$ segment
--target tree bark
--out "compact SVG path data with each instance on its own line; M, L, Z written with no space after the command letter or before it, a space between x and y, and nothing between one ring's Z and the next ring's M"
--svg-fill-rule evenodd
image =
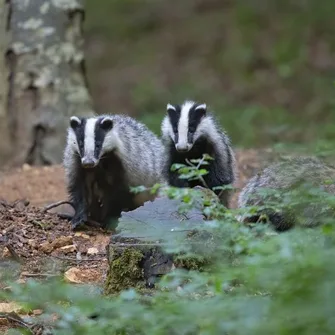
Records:
M8 84L7 79L8 75L5 63L5 52L8 43L6 31L7 27L8 6L5 0L0 0L0 137L0 162L4 162L8 157L10 151L9 148L9 135L7 123L7 111L6 113L7 105L7 100Z
M1 49L6 61L5 65L0 61L0 97L1 101L0 116L4 118L3 123L8 130L9 148L11 155L11 163L15 165L25 163L36 165L49 165L61 162L66 139L66 131L69 116L74 115L88 116L93 114L93 107L86 80L83 46L82 24L84 16L84 10L81 0L0 0L0 13L2 17L0 23L2 38L0 43L4 44L4 35L10 36L6 48Z

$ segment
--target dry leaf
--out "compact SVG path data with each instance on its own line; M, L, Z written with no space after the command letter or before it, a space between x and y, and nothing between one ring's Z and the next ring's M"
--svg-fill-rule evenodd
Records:
M68 245L73 243L73 239L72 236L63 236L56 239L50 243L50 242L41 243L40 250L46 253L50 253L55 249L57 249Z
M74 235L74 236L79 237L86 238L84 239L89 239L90 237L90 236L82 232L76 232Z
M76 250L76 245L66 245L68 246L64 246L60 248L65 254L75 252Z
M94 282L99 280L101 276L99 272L95 270L89 269L82 269L74 267L71 268L65 272L64 276L65 280L71 283L78 283L76 284L85 283L89 283Z

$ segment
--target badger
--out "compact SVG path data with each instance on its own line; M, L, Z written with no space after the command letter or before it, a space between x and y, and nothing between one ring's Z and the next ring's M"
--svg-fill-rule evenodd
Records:
M235 181L236 177L236 170L235 155L232 149L230 139L220 127L212 114L208 112L206 104L187 100L182 105L177 105L167 104L167 114L164 118L161 125L162 140L165 148L165 159L163 169L163 173L170 185L176 187L187 187L204 186L211 189L218 186L232 185ZM204 165L208 172L204 177L205 185L199 180L187 180L179 178L179 172L171 170L171 166L176 163L187 164L187 161L194 159L201 159L205 153L209 155L214 159L209 161L209 165ZM221 203L228 207L229 205L230 191L224 191L216 190L215 193L220 196Z
M91 221L106 226L120 216L121 212L134 209L153 197L148 191L137 194L130 192L130 187L142 186L150 187L157 183L163 182L162 169L164 148L160 139L143 124L128 116L122 115L102 115L87 118L75 116L70 118L63 162L70 201L74 207L75 213L71 221L73 229L82 224Z

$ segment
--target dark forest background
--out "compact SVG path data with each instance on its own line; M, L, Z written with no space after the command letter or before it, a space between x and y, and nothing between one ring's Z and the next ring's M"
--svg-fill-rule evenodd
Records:
M200 0L92 0L86 2L85 39L88 76L96 110L100 113L125 113L138 117L158 133L167 102L180 102L187 97L208 103L219 117L222 124L231 136L235 146L244 147L271 146L281 144L302 144L318 151L328 149L332 144L335 120L334 103L335 46L334 1L300 0L271 0L267 1L253 0L244 1Z

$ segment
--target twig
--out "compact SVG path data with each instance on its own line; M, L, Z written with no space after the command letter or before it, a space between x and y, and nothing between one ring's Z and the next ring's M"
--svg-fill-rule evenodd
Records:
M22 276L27 277L55 277L60 276L59 274L55 274L39 273L35 273L37 274L31 273L21 273Z
M192 162L191 162L187 159L185 159L186 162L193 167L194 167L198 170L201 165L204 161L204 156L200 161L196 167ZM209 189L209 187L202 176L197 176L200 181L202 182L203 186Z
M53 203L45 207L44 208L43 212L47 212L48 210L61 206L59 205L68 204L74 208L74 205L69 201L65 200L63 201L59 201L55 203Z
M7 242L5 245L5 246L8 250L11 255L18 263L23 264L23 262L21 258L19 256L15 251L13 247Z
M29 323L24 322L20 316L13 312L9 313L0 313L0 318L4 318L8 320L9 322L16 323L21 326L25 328L26 328L31 331L31 325L27 324Z

